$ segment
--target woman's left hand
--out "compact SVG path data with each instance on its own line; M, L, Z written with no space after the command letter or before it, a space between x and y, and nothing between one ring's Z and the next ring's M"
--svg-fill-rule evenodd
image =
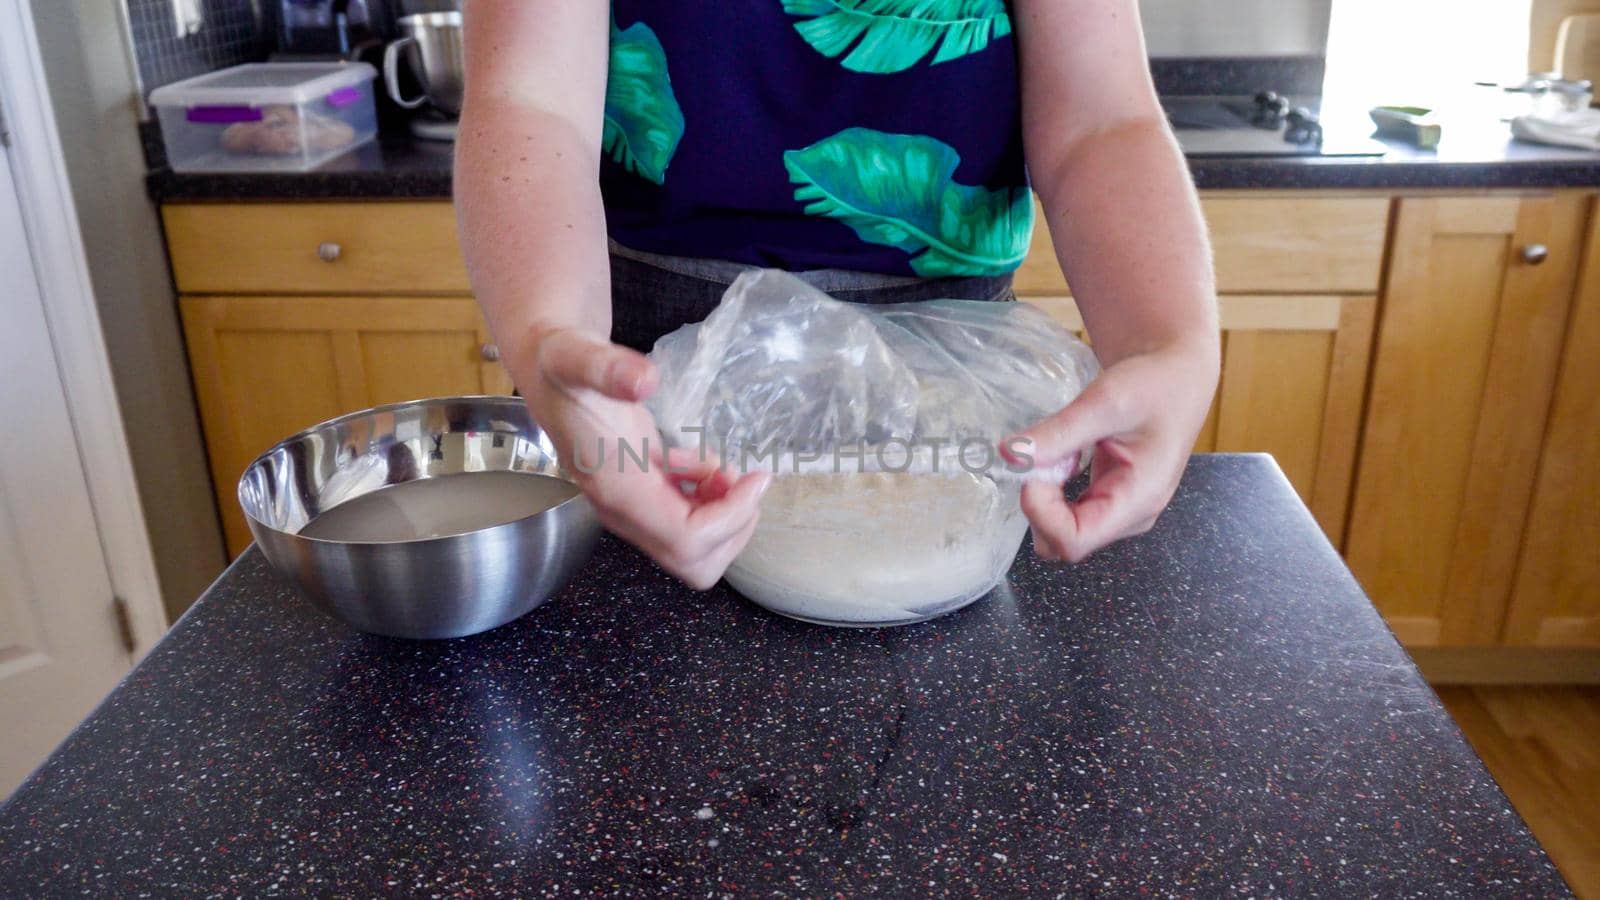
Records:
M1061 480L1032 480L1022 491L1022 507L1032 526L1035 551L1043 559L1078 562L1115 541L1149 531L1173 496L1196 438L1206 418L1217 385L1219 361L1216 339L1192 341L1124 358L1112 364L1070 405L1006 442L1003 452L1015 463L1025 462L1015 451L1032 443L1033 468L1051 468L1068 461L1074 473L1083 450L1092 450L1089 485L1078 499L1068 502Z

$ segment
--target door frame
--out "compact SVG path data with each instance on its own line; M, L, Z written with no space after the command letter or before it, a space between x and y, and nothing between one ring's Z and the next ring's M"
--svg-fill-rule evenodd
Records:
M68 401L69 410L112 587L126 607L137 660L155 644L168 627L161 590L97 307L87 258L49 96L36 32L27 0L0 0L0 103L10 135L9 151L24 223L58 369Z

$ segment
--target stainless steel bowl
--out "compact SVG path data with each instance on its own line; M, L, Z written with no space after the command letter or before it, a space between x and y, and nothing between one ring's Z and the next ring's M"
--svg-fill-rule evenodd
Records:
M385 49L385 84L393 101L406 108L416 108L428 102L451 117L459 116L464 92L465 72L461 12L433 12L405 16L397 21L403 36ZM415 98L402 97L398 74L398 60L403 52L425 95Z
M509 397L457 397L389 405L337 418L284 440L253 462L241 477L238 494L252 534L272 565L300 588L313 603L360 630L388 636L419 639L460 637L491 629L526 614L563 587L590 557L601 530L590 502L581 495L521 520L459 535L388 543L347 543L301 536L299 532L317 515L340 504L394 484L471 472L515 471L570 479L560 468L552 441L531 419L522 400Z

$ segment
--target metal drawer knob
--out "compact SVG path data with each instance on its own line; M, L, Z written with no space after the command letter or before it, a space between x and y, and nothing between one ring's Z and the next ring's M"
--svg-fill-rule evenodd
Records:
M1522 250L1522 258L1527 264L1536 266L1541 264L1546 261L1549 256L1549 250L1547 246L1542 244L1531 244L1525 246Z
M342 256L342 245L332 242L325 242L320 244L317 250L317 255L322 261L330 263L337 261Z
M490 343L482 345L480 349L480 355L483 360L489 362L498 362L501 357L500 350L496 344Z

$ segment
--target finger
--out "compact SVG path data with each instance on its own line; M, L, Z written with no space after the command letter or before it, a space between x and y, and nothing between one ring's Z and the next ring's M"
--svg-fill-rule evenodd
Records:
M1088 389L1059 412L1039 422L1002 443L1002 451L1013 464L1028 464L1029 460L1022 458L1024 454L1030 455L1033 468L1050 468L1076 457L1079 452L1103 439L1117 435L1135 426L1132 418L1115 399L1118 388L1115 375L1109 373L1101 379L1091 383Z
M1151 502L1150 491L1130 465L1116 465L1098 475L1081 498L1067 505L1068 515L1054 519L1047 528L1054 543L1064 559L1076 563L1115 541L1142 532L1145 521L1152 520L1160 504Z
M694 585L705 580L699 566L721 545L744 529L757 516L760 498L771 478L767 473L747 475L720 499L697 505L664 478L652 478L651 484L631 485L627 491L626 501L609 504L602 514L602 523L619 536L638 547L671 574Z
M702 472L720 468L720 460L708 453L703 453L701 448L691 447L669 447L666 452L664 460L672 473L701 471Z
M738 475L717 468L709 472L686 475L673 475L669 476L674 483L693 504L697 506L718 501L724 498L738 483Z
M700 450L693 448L670 448L659 461L663 464L669 478L682 488L687 488L686 494L698 503L715 501L725 496L738 482L737 474L721 466L715 457L701 455Z
M676 485L657 472L631 471L624 475L615 475L593 481L585 488L605 527L660 561L660 556L684 530L684 523L694 508L693 504Z
M758 517L753 517L739 532L721 544L695 565L692 575L684 581L699 590L706 590L713 586L722 578L733 561L747 546L758 524Z
M538 345L539 363L546 376L564 387L592 389L616 400L630 402L641 401L653 393L659 378L656 367L648 358L634 350L594 339L572 329L563 329L548 334Z
M772 475L763 472L745 475L720 499L696 506L688 518L687 527L694 543L695 556L702 556L734 536L756 517L762 497L772 482Z
M734 474L720 469L695 484L691 495L694 503L701 504L714 502L723 498L738 484L739 478Z
M1061 558L1048 539L1036 528L1030 528L1030 533L1035 556L1042 561L1049 562L1060 562Z
M685 481L700 482L719 474L732 474L717 456L707 453L703 454L699 448L687 447L673 447L668 449L664 457L657 457L656 461L664 465L665 471L674 479Z
M1061 485L1045 481L1031 481L1024 484L1021 496L1021 507L1031 526L1036 553L1048 561L1057 561L1063 559L1063 553L1054 536L1056 522L1071 515Z
M709 560L709 565L715 568L719 578L739 555L745 550L753 536L759 524L759 515L753 519L732 538L720 546L714 551Z

